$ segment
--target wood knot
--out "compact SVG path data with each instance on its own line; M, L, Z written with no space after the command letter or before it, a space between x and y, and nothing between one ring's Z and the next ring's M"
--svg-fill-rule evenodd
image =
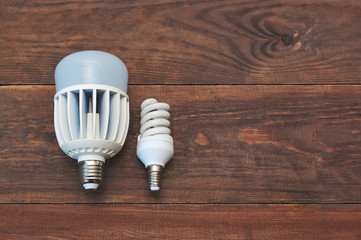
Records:
M281 41L286 45L288 45L292 43L293 42L293 38L289 35L284 35L281 37Z
M198 133L195 139L195 143L201 146L205 146L209 145L210 142L209 141L208 137L207 137L203 134L202 133Z

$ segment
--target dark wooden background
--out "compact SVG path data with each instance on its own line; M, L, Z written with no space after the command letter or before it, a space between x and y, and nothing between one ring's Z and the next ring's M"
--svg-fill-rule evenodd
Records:
M131 1L25 1L1 0L0 8L0 239L361 239L361 2L357 0L283 1L222 1L218 0L178 1L165 0ZM69 53L90 49L107 51L123 59L129 71L129 92L131 107L131 122L126 143L121 153L106 163L104 183L97 192L85 192L80 184L77 163L60 150L55 137L53 123L54 70L57 63ZM162 189L158 194L148 191L146 171L135 155L140 103L149 96L171 104L171 128L175 143L175 157L164 169Z

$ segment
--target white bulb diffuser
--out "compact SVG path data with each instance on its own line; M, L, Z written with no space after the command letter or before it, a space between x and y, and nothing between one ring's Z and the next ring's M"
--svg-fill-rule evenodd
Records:
M97 189L102 181L103 166L106 160L114 156L121 150L127 135L129 124L129 98L127 94L128 74L127 70L124 64L120 59L113 55L105 52L97 51L81 51L69 55L60 61L55 70L55 79L57 92L54 97L54 121L56 137L61 148L67 155L77 160L80 166L80 172L83 185L85 189Z
M162 169L172 157L174 152L173 139L170 135L171 132L169 128L170 124L169 119L170 115L168 111L170 107L167 103L159 103L155 98L151 98L144 101L141 105L140 135L138 136L137 149L137 156L143 163L148 170L150 189L152 191L160 191L160 176Z

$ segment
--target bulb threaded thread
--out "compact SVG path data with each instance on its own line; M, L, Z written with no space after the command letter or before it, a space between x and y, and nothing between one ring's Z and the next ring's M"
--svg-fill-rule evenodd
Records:
M161 176L162 166L156 165L150 165L148 168L148 172L149 180L150 190L153 191L159 191L160 189Z
M91 189L95 190L102 183L102 179L103 167L104 163L103 161L95 160L87 160L79 162L81 180L83 185L86 190Z

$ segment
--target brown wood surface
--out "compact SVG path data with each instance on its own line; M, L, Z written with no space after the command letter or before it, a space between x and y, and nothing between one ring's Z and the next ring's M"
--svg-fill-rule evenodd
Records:
M361 239L361 21L361 0L288 1L284 0L207 0L185 1L170 0L102 1L2 0L0 7L0 239ZM87 49L102 50L115 54L124 61L129 71L129 92L131 108L129 135L122 152L106 163L103 185L95 192L85 192L80 184L77 163L62 152L56 140L53 124L54 69L59 61L68 54ZM140 103L150 96L171 104L171 128L175 143L175 155L163 172L161 192L151 193L148 188L146 171L135 155Z
M92 49L109 51L123 59L129 70L131 84L299 84L359 83L361 69L361 23L360 19L361 1L356 0L284 1L279 0L247 1L243 0L211 1L173 1L169 0L133 1L56 1L50 0L14 1L6 0L0 2L0 84L53 84L53 76L54 68L61 58L75 51Z
M72 203L76 202L119 203L287 203L360 203L361 195L361 150L359 146L361 141L361 87L357 86L130 86L131 118L130 129L124 149L106 164L104 185L95 193L86 193L79 182L77 163L62 152L56 140L53 127L53 86L13 86L0 88L1 124L0 135L2 139L0 178L0 203ZM147 188L146 171L135 155L136 138L139 127L139 107L142 100L155 95L160 100L166 100L171 106L171 126L175 143L175 156L165 169L163 176L163 190L158 194L151 194Z
M0 238L5 239L141 239L275 239L361 239L360 223L361 219L361 207L356 205L270 205L166 205L44 205L12 205L0 206L1 215L0 224Z

